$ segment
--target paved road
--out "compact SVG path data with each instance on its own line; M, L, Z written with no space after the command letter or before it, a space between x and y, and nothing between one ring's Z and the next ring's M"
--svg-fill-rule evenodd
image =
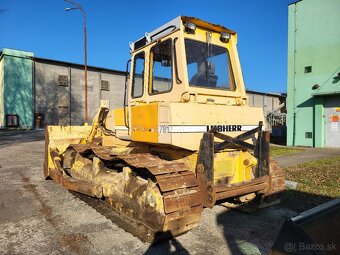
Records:
M41 131L0 133L0 254L203 254L267 254L276 236L285 217L296 215L292 211L278 206L265 209L253 214L248 214L229 210L222 206L216 206L212 209L205 209L199 227L188 233L173 240L154 245L144 243L122 229L82 201L54 182L43 180L42 171L44 148L43 135Z
M304 163L316 160L321 159L332 157L340 156L340 148L302 148L303 150L299 152L290 154L286 154L274 157L274 158L282 168L293 166Z

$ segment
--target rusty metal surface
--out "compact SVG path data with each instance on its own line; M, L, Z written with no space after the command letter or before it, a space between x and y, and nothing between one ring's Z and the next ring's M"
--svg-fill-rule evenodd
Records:
M255 177L258 177L262 176L270 174L269 173L269 143L270 135L268 131L262 131L258 133L258 137L256 143L256 147L254 151L254 155L258 160L258 164L255 173Z
M153 209L138 207L137 199L133 195L140 194L139 190L134 185L135 177L131 178L131 182L127 183L124 188L124 193L128 194L124 199L118 194L111 194L108 201L111 207L122 215L124 219L134 223L139 228L144 228L144 232L148 233L147 241L154 241L155 237L159 238L167 233L171 233L172 237L185 233L198 225L203 208L202 201L202 195L195 174L186 167L184 163L167 161L149 153L140 153L124 155L112 155L111 151L113 147L103 147L92 143L81 145L83 144L72 145L69 147L70 151L92 158L94 154L101 159L116 162L124 163L127 168L136 169L136 173L144 173L157 185L163 201L164 210L161 215L153 213ZM56 151L52 151L51 154L54 160L55 169L50 169L50 174L53 179L68 189L75 191L94 197L103 197L103 192L102 187L86 181L73 178L67 175L64 170L62 163L62 157ZM75 162L71 160L66 160L65 164L70 166ZM68 157L70 153L66 151L64 156Z
M78 192L92 197L101 198L102 196L102 189L100 186L94 185L88 182L75 179L71 177L67 176L63 176L58 173L52 169L50 169L50 175L52 179L66 188L70 190Z
M240 186L236 187L233 189L226 190L218 193L216 195L217 200L225 199L226 198L238 196L251 193L253 192L257 192L262 191L268 188L268 184L266 183L258 183L253 185L244 187Z
M182 173L173 174L169 174L156 176L156 179L159 186L162 192L164 192L182 188L194 187L198 185L197 180L195 176L192 172L180 172Z
M198 206L194 206L186 210L184 210L176 211L172 213L168 213L167 216L167 220L170 221L176 220L176 219L189 216L192 215L200 213L202 210L202 208L199 204Z
M88 144L73 144L68 147L72 147L77 153L83 153L87 150L92 150L93 147L97 145L95 145L90 143Z
M184 163L174 162L168 161L147 153L142 153L138 154L132 154L124 156L116 156L136 168L146 168L154 177L161 192L162 192L164 204L165 220L163 231L170 231L172 236L177 236L186 232L198 225L203 208L201 191L194 173L187 168Z
M233 197L250 193L255 192L260 194L260 199L253 202L254 206L261 208L274 204L279 202L280 197L282 193L285 189L285 183L284 174L282 170L274 160L271 160L269 166L269 174L255 179L249 182L236 184L227 186L216 187L216 196L218 200L230 197Z
M62 166L61 165L61 160L59 154L54 150L53 149L50 153L55 165L55 169L49 169L49 174L52 179L66 188L70 190L76 191L85 194L89 196L100 198L102 197L102 189L100 186L84 181L73 178L65 174L65 172Z
M94 143L89 143L85 144L73 144L69 146L69 149L73 149L74 150L78 153L83 154L89 154L93 153L98 157L104 160L112 160L116 159L116 155L112 155L112 150L116 148L115 146L104 146L98 145Z
M166 224L164 230L166 231L170 230L174 230L185 226L189 224L197 223L199 220L201 216L201 212L200 212L196 214L192 214L185 217L183 217L169 221L168 220Z
M284 173L280 167L278 165L276 161L272 160L271 159L269 166L269 185L268 189L264 192L264 199L268 200L272 200L280 197L282 193L285 189L286 188L285 181Z
M178 172L187 171L187 169L184 163L175 163L175 162L171 164L171 168L168 167L167 164L163 165L157 165L148 167L148 169L153 175L157 175L171 173Z
M235 184L219 186L216 186L216 191L217 193L230 190L234 190L242 188L246 188L247 187L269 182L269 177L267 176L262 176L264 177L260 177L247 182L235 183Z
M95 154L100 158L104 159L105 160L111 160L115 158L114 156L110 156L110 153L112 149L112 147L108 146L100 146L92 148L92 150L94 153Z
M216 201L214 182L214 133L204 133L200 146L197 162L196 169L198 183L202 193L203 201L203 205L206 207L211 208L215 205Z
M171 213L177 211L190 209L192 207L202 204L202 198L200 192L196 192L194 193L186 193L182 195L173 196L165 194L164 201L165 212L167 213Z

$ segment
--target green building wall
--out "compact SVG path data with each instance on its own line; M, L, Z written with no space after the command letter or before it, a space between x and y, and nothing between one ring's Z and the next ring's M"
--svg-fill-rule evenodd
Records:
M3 66L4 61L0 58L0 128L3 128L5 125L5 114L4 105L5 107L4 100L4 64Z
M19 116L19 122L20 128L32 128L34 115L33 110L33 97L32 62L31 58L35 54L29 52L7 49L3 49L0 59L0 103L0 127L5 127L6 123L5 118L7 114L14 114Z
M325 147L325 102L329 95L340 95L340 83L334 79L340 71L340 0L302 0L288 6L288 72L287 105L287 145L294 146L304 146ZM310 65L312 69L310 73L305 70Z

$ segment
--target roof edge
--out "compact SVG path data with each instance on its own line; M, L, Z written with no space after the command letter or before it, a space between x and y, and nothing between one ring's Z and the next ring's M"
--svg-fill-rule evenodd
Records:
M69 62L58 60L44 58L38 57L31 57L32 60L37 61L51 62L56 63L62 64L70 66L84 67L84 64L74 63L73 62ZM127 73L124 71L118 70L106 68L104 67L99 67L95 66L87 65L87 68L93 69L101 71L104 71L116 73L123 74L125 75Z

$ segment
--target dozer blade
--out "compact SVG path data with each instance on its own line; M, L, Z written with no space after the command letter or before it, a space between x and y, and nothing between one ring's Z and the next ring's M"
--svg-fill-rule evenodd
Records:
M54 168L54 163L51 156L51 152L52 150L57 152L62 155L66 150L69 145L72 144L84 143L86 138L90 133L93 127L89 126L47 126L45 132L45 153L44 170L44 174L45 178L50 177L49 172L49 168Z
M340 236L340 198L339 198L313 208L285 221L277 238L272 248L271 254L295 254L299 255L306 254L339 254Z

